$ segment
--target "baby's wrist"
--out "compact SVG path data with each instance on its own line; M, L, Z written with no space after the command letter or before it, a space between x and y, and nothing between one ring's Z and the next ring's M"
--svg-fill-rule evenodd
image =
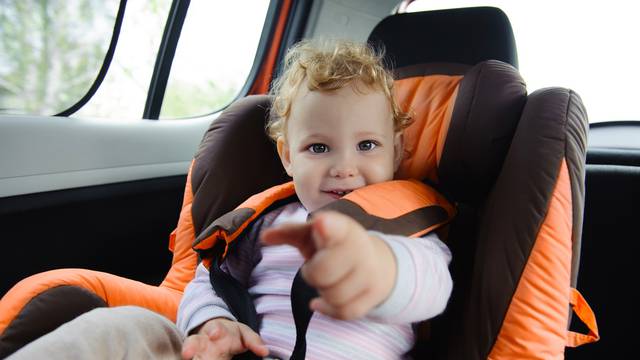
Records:
M201 334L201 332L205 327L208 324L216 322L225 321L231 322L235 322L234 320L223 317L217 317L208 320L191 330L190 333L191 335L196 334Z
M368 235L375 240L373 242L376 249L375 254L376 254L375 258L378 263L377 266L379 270L379 279L375 281L380 285L380 298L377 305L379 305L389 298L395 285L398 269L397 260L389 244L380 237L373 234Z

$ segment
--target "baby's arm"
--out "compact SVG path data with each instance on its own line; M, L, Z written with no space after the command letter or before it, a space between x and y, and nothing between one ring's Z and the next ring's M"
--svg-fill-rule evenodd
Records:
M185 289L184 294L179 306L177 320L177 326L184 334L188 334L194 329L209 320L215 318L226 318L232 320L236 320L223 300L216 295L210 283L209 272L202 263L197 266L195 278L189 283Z
M416 322L431 318L443 312L449 299L452 289L452 281L448 267L451 257L450 251L434 232L420 238L411 238L374 232L369 233L382 239L391 249L396 259L397 273L394 287L389 296L383 303L371 311L367 316L387 322L399 323Z
M184 334L188 334L208 320L220 317L235 320L227 305L215 292L210 282L209 271L201 262L197 267L194 279L186 287L178 311L177 326ZM239 281L241 285L246 286L249 280L251 272L261 258L260 250L256 246L258 234L261 229L264 219L260 219L250 229L247 236L237 240L238 244L227 258L220 268Z
M450 255L445 246L432 236L424 239L411 239L400 236L391 236L367 231L353 219L335 212L317 213L311 221L305 224L291 224L265 230L261 239L268 244L289 244L297 247L307 260L302 269L302 275L309 284L318 290L320 297L313 300L309 307L326 315L345 320L356 319L367 315L385 322L414 322L435 316L443 310L449 297L452 285L448 269Z
M260 356L266 356L268 351L258 334L244 324L237 322L222 299L216 295L209 281L209 272L201 263L197 268L195 277L186 287L183 298L179 306L177 323L178 327L183 333L189 335L183 343L182 354L183 359L190 359L196 356L202 359L231 359L232 356L249 350Z
M209 271L201 264L197 266L195 278L187 285L178 310L177 326L187 336L183 344L182 355L183 359L190 359L196 356L200 359L230 359L233 355L247 351L251 351L260 356L266 356L268 352L259 335L247 326L236 321L225 302L216 294L210 282ZM260 252L255 249L257 234L261 226L253 226L247 237L241 239L238 247L228 257L223 265L223 270L240 281L242 285L246 285L252 269L260 258Z

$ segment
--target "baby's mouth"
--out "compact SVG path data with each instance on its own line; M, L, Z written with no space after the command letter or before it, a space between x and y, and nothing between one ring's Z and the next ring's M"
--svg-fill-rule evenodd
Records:
M331 196L338 198L340 198L348 194L354 190L327 190L329 191L324 191L322 192L326 193Z

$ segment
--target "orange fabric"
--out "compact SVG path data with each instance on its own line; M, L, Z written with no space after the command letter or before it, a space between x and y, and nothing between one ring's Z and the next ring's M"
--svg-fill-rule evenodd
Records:
M263 63L261 64L260 69L256 78L248 93L249 95L260 94L266 94L269 90L270 85L275 67L279 49L286 24L291 8L292 0L283 0L280 13L278 15L277 24L271 41L269 44L269 49L266 57Z
M359 205L369 214L387 219L392 219L429 204L438 205L444 208L450 220L455 214L455 209L443 196L424 184L414 179L408 180L395 180L371 185L348 194L344 198L352 201ZM295 195L295 188L293 182L286 183L276 186L254 195L240 205L236 209L251 209L256 210L232 235L221 229L214 232L210 236L196 244L194 248L198 250L204 250L212 248L219 239L223 239L227 245L223 256L226 256L229 244L237 238L244 230L251 223L276 201ZM430 227L410 236L420 236L443 224L436 224ZM209 267L212 259L203 259L205 266Z
M246 208L255 210L255 213L246 221L232 234L227 234L225 231L219 230L215 232L205 239L199 242L193 249L204 250L209 249L213 247L218 238L224 239L227 245L223 256L226 256L229 244L257 217L269 206L276 201L289 197L295 194L295 189L292 181L268 189L265 191L252 196L237 207L236 209ZM209 260L204 264L209 265Z
M422 207L426 204L432 204L442 206L447 212L449 217L453 217L455 211L453 206L440 194L431 188L416 180L412 179L408 180L396 180L373 184L348 194L343 198L353 201L363 208L368 214L387 219L392 219Z
M193 192L191 186L191 174L195 160L191 164L188 174L184 194L182 207L177 227L171 234L169 247L173 254L172 265L164 280L160 286L170 288L182 292L189 281L194 278L197 264L197 254L193 251L192 246L195 237L195 233L191 211L193 199Z
M183 293L166 287L158 287L106 273L82 269L60 269L37 274L20 281L0 300L0 334L4 331L11 322L22 310L27 303L46 290L60 286L69 285L77 286L91 291L104 300L110 306L135 305L144 307L163 315L172 321L176 321L177 308Z
M413 124L405 130L404 136L405 142L405 156L396 175L397 179L423 179L427 178L433 181L437 181L437 168L447 134L456 97L459 83L463 77L459 76L437 75L400 79L395 82L395 96L402 109L411 113L414 119Z
M598 341L600 337L594 313L591 308L578 290L571 288L571 298L570 302L574 311L578 317L589 329L589 334L582 334L571 331L568 331L567 336L567 342L566 346L571 347L576 347L584 344Z
M488 359L563 359L566 341L566 330L568 326L568 306L570 299L570 278L572 254L572 245L571 240L572 224L571 187L566 161L563 160L547 213L504 320L498 337Z

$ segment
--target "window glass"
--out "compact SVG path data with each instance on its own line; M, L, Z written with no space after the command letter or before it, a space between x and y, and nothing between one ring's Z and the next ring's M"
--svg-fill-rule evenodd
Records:
M270 0L229 1L192 0L190 4L175 55L160 115L161 118L171 118L195 116L213 112L230 103L239 93L246 81L253 64Z
M83 0L61 1L11 0L0 0L0 113L11 114L32 114L49 115L61 112L76 103L86 93L97 76L108 48L119 4L118 0Z
M588 2L575 0L556 1L550 0L529 1L495 0L417 0L408 6L407 11L416 11L473 6L494 6L503 10L509 18L513 28L517 46L520 71L530 92L543 87L560 86L575 90L581 97L586 107L591 122L640 119L640 108L637 104L639 93L637 86L640 81L640 48L637 44L637 36L640 32L640 23L637 19L637 3L633 1Z
M143 1L128 1L120 34L112 62L103 82L94 95L81 109L71 116L78 117L129 118L141 118L143 113L150 82L168 14L171 6L171 0L147 0Z

